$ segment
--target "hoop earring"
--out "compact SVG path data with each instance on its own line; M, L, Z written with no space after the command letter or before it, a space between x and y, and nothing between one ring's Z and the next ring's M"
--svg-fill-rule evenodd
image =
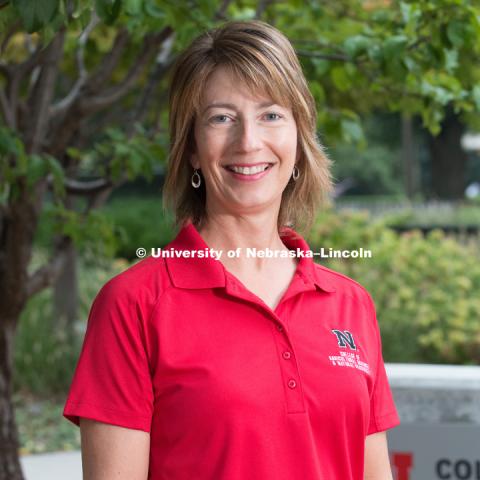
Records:
M198 168L197 170L196 168L191 178L191 183L194 188L199 188L201 184L201 178L198 172ZM194 179L195 176L197 176L197 179Z
M298 165L294 165L292 176L293 180L295 181L299 178L300 174L300 172L297 166Z

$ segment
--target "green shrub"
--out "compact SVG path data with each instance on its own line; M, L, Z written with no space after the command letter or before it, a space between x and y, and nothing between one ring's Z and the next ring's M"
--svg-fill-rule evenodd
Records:
M51 290L45 290L29 301L25 309L22 313L15 337L15 361L14 390L26 390L30 392L43 395L60 391L65 391L70 380L70 375L74 367L79 347L75 342L76 337L63 330L56 328L53 320Z
M164 214L160 194L153 196L123 195L112 198L107 204L97 210L92 211L84 224L78 224L77 214L67 211L59 220L55 220L56 207L49 203L42 213L35 239L35 244L37 248L51 249L53 232L57 226L57 222L61 222L63 229L69 221L70 225L66 232L75 236L81 236L78 241L83 243L78 252L86 257L96 260L101 257L109 257L114 256L131 260L137 260L136 249L142 247L148 250L153 247L163 247L173 239L174 225L173 214ZM80 201L75 209L79 211L86 208Z
M451 205L416 206L403 209L399 212L385 215L385 219L389 225L396 225L401 226L405 225L414 226L456 226L460 227L465 226L480 226L480 208L472 204L462 204L457 206Z
M114 199L100 210L106 215L106 217L115 224L117 236L118 246L116 256L132 260L137 259L136 252L137 248L142 247L146 249L163 247L173 239L173 215L164 215L160 197L145 197L125 196Z
M387 228L383 221L372 222L367 212L344 212L325 212L319 218L309 237L311 247L315 252L319 247L350 250L361 248L372 250L372 258L342 259L328 259L322 263L334 270L344 273L362 284L371 294L376 306L378 319L382 333L384 354L387 361L468 364L478 364L480 360L480 295L480 250L478 245L463 245L445 236L440 230L434 230L425 239L418 230L400 235Z
M14 371L14 390L26 392L42 396L46 396L56 393L64 393L69 387L80 350L89 310L95 296L103 284L117 273L126 269L129 265L126 261L116 260L95 265L87 265L80 258L79 265L79 304L78 319L70 330L60 326L54 317L53 310L53 289L49 288L41 292L30 299L21 315L15 336ZM33 264L39 263L39 258L45 257L44 252L35 251Z

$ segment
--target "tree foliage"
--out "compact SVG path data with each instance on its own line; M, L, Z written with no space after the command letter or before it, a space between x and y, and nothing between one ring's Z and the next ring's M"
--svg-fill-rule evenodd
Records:
M278 27L289 37L296 48L318 106L318 127L321 138L330 146L341 140L360 146L365 145L362 115L375 110L400 111L421 116L424 124L433 134L438 133L447 105L473 127L480 127L478 112L480 107L479 67L472 61L480 52L480 9L476 2L468 0L403 1L389 2L351 0L318 2L284 1L242 1L78 0L3 0L0 4L2 30L0 52L0 199L6 209L24 191L37 196L34 201L41 210L45 191L50 190L59 208L68 208L65 199L70 195L83 195L90 198L87 215L96 204L95 197L138 175L150 176L164 164L168 149L166 99L169 69L179 52L199 33L229 19L261 18ZM101 180L86 182L80 180L93 177Z
M447 105L471 125L479 127L478 113L480 109L479 70L475 62L480 50L480 8L474 0L414 0L392 1L330 0L325 1L225 0L0 0L0 433L0 479L20 479L17 449L9 387L11 374L11 341L18 318L28 299L54 282L72 245L108 237L105 227L93 214L116 186L139 175L150 175L164 165L168 148L166 98L169 70L177 55L196 35L226 20L260 18L278 27L292 40L301 60L318 106L318 129L322 140L329 145L340 139L360 145L365 144L361 115L376 109L420 115L426 128L437 134ZM53 202L58 227L50 261L33 272L28 271L37 224L48 197ZM86 199L86 208L76 211L74 199L79 196ZM82 224L90 234L80 234Z

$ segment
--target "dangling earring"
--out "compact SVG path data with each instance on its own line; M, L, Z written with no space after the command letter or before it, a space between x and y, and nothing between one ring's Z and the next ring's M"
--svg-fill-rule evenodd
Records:
M197 170L196 168L191 178L191 183L194 188L199 188L201 184L201 178L198 172L198 168ZM197 176L197 179L194 179L195 176Z
M294 166L292 176L292 177L295 182L299 177L300 173L298 168L295 164Z

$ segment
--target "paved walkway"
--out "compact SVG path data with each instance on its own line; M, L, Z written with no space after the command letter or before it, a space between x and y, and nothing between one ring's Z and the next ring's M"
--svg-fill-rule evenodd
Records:
M20 456L20 459L26 480L82 480L81 454L78 450L73 452L63 452L43 454L29 455Z

